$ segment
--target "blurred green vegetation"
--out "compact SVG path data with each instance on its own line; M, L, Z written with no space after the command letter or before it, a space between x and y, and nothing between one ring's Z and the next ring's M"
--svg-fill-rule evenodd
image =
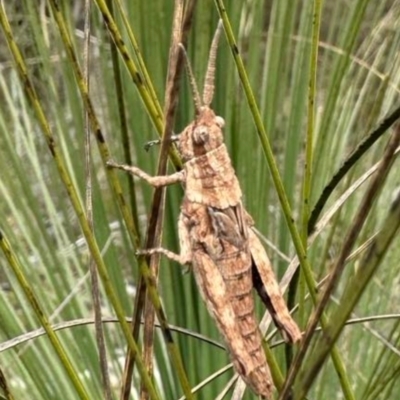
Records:
M25 81L19 77L2 29L0 44L0 227L49 320L54 324L93 317L88 249L78 219L46 143L42 127L24 90ZM310 206L311 211L329 181L354 149L399 107L399 42L400 0L368 1L324 0L318 48ZM264 124L297 228L302 233L303 184L312 37L313 8L319 1L254 1L226 2L225 6ZM400 388L398 284L399 240L396 236L352 313L353 323L344 329L337 344L354 397L343 393L343 384L329 358L309 391L309 399L397 399ZM85 108L70 61L48 1L2 1L1 6L12 28L12 35L28 67L29 76L81 202L85 199ZM225 139L244 194L244 202L257 227L270 243L267 249L280 279L296 253L241 82L225 37L218 50L214 110L226 120ZM0 254L0 367L15 399L74 399L79 397L46 337L26 337L22 343L13 341L41 327L6 258ZM92 2L89 65L90 97L112 158L123 162L125 153L119 108L123 99L133 163L152 175L156 171L158 148L145 152L144 143L158 137L154 115L144 103L123 58L119 57L122 97L118 97L115 80L116 66L111 57L114 46L96 2ZM188 333L199 333L217 341L222 341L200 298L191 273L183 274L181 267L162 258L158 290L170 324L185 330L174 334L192 387L230 363L225 351ZM94 236L126 317L131 317L138 279L138 267L134 249L106 173L101 152L92 139L93 209ZM164 100L174 2L130 0L122 3L160 103ZM365 194L367 183L356 188L310 245L307 255L317 283L330 272L343 247L345 239ZM342 305L346 285L365 264L363 244L382 231L399 181L396 161L358 236L353 250L361 250L348 261L326 311L328 320ZM97 348L93 323L66 328L57 333L90 399L103 398ZM198 1L187 48L197 81L202 88L211 39L218 22L218 11L213 0ZM154 381L162 399L177 399L183 394L160 331L156 330ZM324 214L357 179L381 159L393 128L389 126L343 178L322 210ZM104 324L109 373L114 397L118 398L127 343L117 321ZM58 2L81 67L84 63L84 2ZM176 224L183 191L180 186L168 188L162 246L179 252ZM142 238L145 234L153 190L143 181L135 180L136 214ZM179 133L194 117L193 101L187 79L183 77L174 131ZM313 309L301 275L295 301L300 303L299 313L294 315L304 329ZM234 374L231 369L199 390L197 399L215 399ZM113 2L116 25L133 60L138 63L116 2ZM102 290L101 305L104 318L116 316L107 293ZM272 349L284 375L287 369L283 344ZM117 172L127 201L129 176ZM135 369L132 399L137 398L141 379ZM242 398L256 398L248 390ZM259 304L260 320L265 309ZM313 347L307 360L312 362Z

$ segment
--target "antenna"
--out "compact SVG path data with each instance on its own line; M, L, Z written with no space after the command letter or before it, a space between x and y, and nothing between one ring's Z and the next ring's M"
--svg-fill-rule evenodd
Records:
M209 106L213 99L214 91L215 87L214 83L215 77L215 67L216 57L218 46L220 36L221 36L223 24L220 18L217 29L214 36L210 50L208 63L203 92L203 101L204 105Z
M196 111L196 114L199 114L202 103L200 95L197 86L191 66L185 47L184 47L181 42L179 45L183 53L185 59L185 63L190 83L192 90L193 98Z

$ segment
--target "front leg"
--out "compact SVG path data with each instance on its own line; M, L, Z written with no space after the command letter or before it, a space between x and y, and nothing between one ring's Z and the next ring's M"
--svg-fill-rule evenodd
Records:
M184 170L175 173L170 175L162 176L151 176L146 173L137 167L119 164L111 160L107 162L107 167L117 168L125 171L130 173L135 176L137 176L143 179L147 182L152 186L157 187L161 187L185 181L185 175Z
M140 250L137 251L136 254L141 255L150 256L156 254L161 254L165 256L169 259L178 263L182 265L186 265L187 263L182 255L183 254L177 254L167 249L159 247L159 248L146 249Z
M138 251L138 254L143 255L163 254L165 256L169 259L178 263L184 266L189 266L192 262L192 254L190 242L190 235L187 227L184 221L184 217L181 212L178 221L178 230L180 245L180 254L177 254L169 250L162 248L145 249Z

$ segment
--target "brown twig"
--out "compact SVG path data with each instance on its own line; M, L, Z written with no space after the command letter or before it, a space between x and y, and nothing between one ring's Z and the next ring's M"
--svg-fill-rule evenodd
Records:
M183 62L181 54L177 49L179 43L185 44L191 27L193 14L196 3L196 0L191 0L187 6L183 17L179 17L181 10L181 1L177 1L175 9L173 36L171 46L167 82L167 88L165 98L165 125L161 147L158 166L158 174L165 174L172 131L178 98L179 84L179 80L183 67ZM164 189L155 189L153 197L151 211L147 231L145 248L150 248L159 245L161 240L162 226L162 222L164 210ZM139 333L141 316L145 301L146 288L143 277L141 276L138 283L138 288L135 300L132 327L134 338L137 339ZM132 375L135 360L132 353L129 349L126 357L121 394L121 399L125 400L129 399ZM153 334L149 332L154 324L154 316L150 317L153 312L150 302L146 299L145 319L147 320L145 332L148 342L144 345L149 349ZM156 277L158 274L158 256L151 258L150 267ZM152 351L148 349L146 359L148 359Z

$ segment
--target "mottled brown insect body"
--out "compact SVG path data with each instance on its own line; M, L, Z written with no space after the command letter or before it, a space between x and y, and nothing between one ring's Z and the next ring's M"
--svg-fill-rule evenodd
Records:
M262 340L254 310L252 270L252 263L248 239L248 227L241 201L242 194L226 148L222 141L222 132L223 120L207 107L202 107L200 114L192 124L187 127L181 136L179 144L180 151L186 161L185 167L186 179L185 197L182 206L182 219L187 231L186 237L191 243L181 243L181 248L189 248L192 254L184 256L192 261L194 273L203 298L223 335L236 370L250 387L258 394L269 397L273 386L262 344Z
M144 250L146 254L161 253L182 264L191 265L201 294L225 341L236 371L255 393L265 398L270 398L273 388L273 384L262 344L262 338L254 311L253 287L255 288L287 340L293 342L300 340L301 336L300 330L292 319L281 294L267 255L259 240L251 229L253 221L243 207L241 190L223 139L224 120L215 114L209 106L212 99L212 80L207 77L202 106L200 99L196 99L197 117L180 135L178 147L184 162L184 170L168 176L152 177L135 167L123 166L110 162L109 165L123 169L144 179L154 186L163 186L181 181L185 188L185 192L178 224L181 251L179 255L163 248ZM209 72L213 74L216 46L215 39L210 56Z

